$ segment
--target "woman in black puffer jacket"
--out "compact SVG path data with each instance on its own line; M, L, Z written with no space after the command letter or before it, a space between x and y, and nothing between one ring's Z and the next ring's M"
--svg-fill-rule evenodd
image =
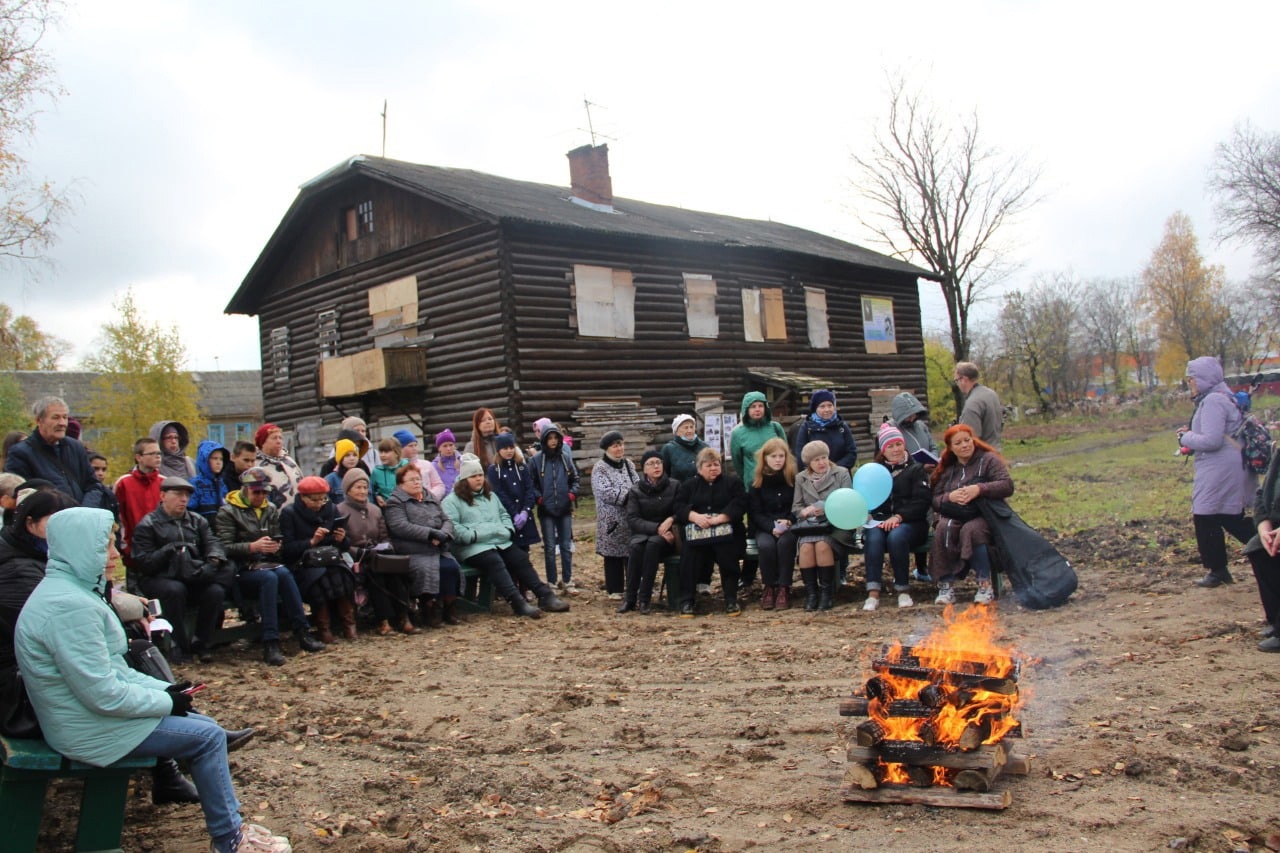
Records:
M626 520L630 533L630 544L624 600L617 612L622 613L638 609L641 614L648 614L659 562L674 550L676 542L674 508L678 484L667 475L663 456L657 450L649 450L642 457L641 478L628 492L624 506Z
M795 490L796 461L784 439L772 438L758 450L754 477L749 494L748 535L754 537L757 544L761 573L765 587L761 602L762 610L785 610L790 608L790 592L796 558L797 545L795 533L790 529L795 520L792 510Z
M691 541L686 531L681 562L681 594L680 617L694 617L695 580L702 576L703 566L711 562L719 566L726 615L740 616L741 610L737 595L740 578L740 560L745 534L743 517L747 509L747 495L742 480L731 474L723 474L723 461L718 451L709 447L699 452L697 459L697 474L679 485L675 504L675 516L677 523L688 526L695 534Z

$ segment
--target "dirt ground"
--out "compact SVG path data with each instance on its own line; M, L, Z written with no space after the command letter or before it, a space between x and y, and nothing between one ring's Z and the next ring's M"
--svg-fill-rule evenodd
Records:
M1255 651L1261 624L1256 588L1246 562L1232 564L1237 584L1209 591L1192 586L1202 572L1182 546L1191 524L1188 518L1152 520L1057 541L1080 573L1080 590L1068 605L1050 612L1021 611L1011 598L999 601L1002 638L1030 660L1021 671L1031 775L1001 779L1013 802L1005 811L847 804L837 795L855 719L838 716L838 703L865 679L866 650L929 633L941 615L928 590L916 589L916 608L863 613L861 587L843 587L835 610L825 614L760 611L755 592L740 619L715 612L686 621L665 612L620 616L598 587L603 574L587 540L579 543L573 610L536 621L513 618L504 604L460 627L386 639L367 634L319 654L292 656L282 669L263 666L256 647L222 650L216 663L180 673L210 684L197 706L230 727L257 726L262 733L230 762L246 816L290 837L299 851L511 850L515 851L948 850L962 847L1014 850L1280 850L1280 659ZM197 806L151 806L144 777L128 807L124 846L129 851L194 851L208 848ZM45 818L48 850L69 840L75 812L69 782Z

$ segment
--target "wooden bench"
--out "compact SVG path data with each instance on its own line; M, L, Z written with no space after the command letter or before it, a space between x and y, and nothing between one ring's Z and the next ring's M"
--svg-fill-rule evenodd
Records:
M0 737L3 764L0 768L0 829L7 839L1 846L8 851L36 851L48 780L59 778L81 778L84 783L75 847L75 851L119 851L130 777L136 770L155 766L155 758L126 758L107 767L96 767L68 759L50 748L45 741Z

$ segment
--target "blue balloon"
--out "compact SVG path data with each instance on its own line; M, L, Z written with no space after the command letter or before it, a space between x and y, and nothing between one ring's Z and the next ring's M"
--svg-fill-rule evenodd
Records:
M823 510L828 521L835 527L845 530L853 530L863 526L868 516L868 510L865 498L850 487L834 490L824 501Z
M879 463L872 462L861 466L854 475L852 481L853 489L863 496L869 508L874 509L884 503L890 497L893 482L892 475L886 467Z

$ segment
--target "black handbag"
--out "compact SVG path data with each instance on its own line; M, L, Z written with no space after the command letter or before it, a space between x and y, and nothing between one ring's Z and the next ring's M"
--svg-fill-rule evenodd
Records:
M367 567L368 571L378 574L408 574L411 570L411 558L407 555L399 555L370 551L361 560L362 567Z
M828 535L832 533L833 525L824 517L820 518L812 517L798 521L789 528L797 536L805 536Z
M168 662L155 644L148 639L131 639L126 654L126 661L131 668L157 679L172 684L176 681Z
M0 733L7 737L26 739L41 739L42 735L39 722L28 696L20 673L15 671L13 680L6 686L4 695L0 702L0 709L3 713L0 723Z
M982 514L978 501L974 501L967 504L958 504L948 500L943 500L939 507L939 513L948 518L958 521L965 522L979 518Z
M336 546L326 545L306 549L302 557L301 568L327 568L341 566L345 568L347 564L343 561L342 553Z

